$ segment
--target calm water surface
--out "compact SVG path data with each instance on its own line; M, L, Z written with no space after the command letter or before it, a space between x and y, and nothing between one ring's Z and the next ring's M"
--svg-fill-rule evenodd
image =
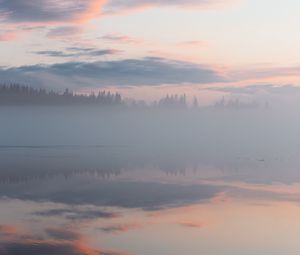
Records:
M299 158L297 154L262 157L252 157L245 155L238 155L230 157L209 158L196 153L177 153L150 149L142 151L138 148L124 147L85 147L52 146L48 147L0 147L0 254L5 255L55 255L108 255L125 254L148 255L247 255L262 254L266 255L299 254L300 222L300 187Z

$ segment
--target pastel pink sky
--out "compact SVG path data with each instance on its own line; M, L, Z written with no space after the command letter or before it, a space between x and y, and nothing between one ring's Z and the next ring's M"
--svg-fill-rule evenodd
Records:
M143 97L143 90L151 90L150 97L158 94L157 89L167 85L177 91L186 90L196 93L202 86L246 86L255 84L290 85L299 86L300 36L297 32L300 19L298 12L300 5L299 1L293 0L280 1L264 0L179 0L173 1L127 0L82 0L78 1L30 0L26 1L14 0L2 0L0 7L0 67L0 82L16 81L11 73L7 72L7 68L41 65L48 66L73 62L91 63L113 61L117 67L122 60L142 60L149 57L156 57L156 62L150 64L164 64L171 76L175 68L186 71L186 65L193 64L193 72L205 70L215 74L215 78L201 80L195 72L197 79L182 79L178 82L158 76L155 86L146 79L127 83L137 96ZM90 89L99 89L93 84L73 87L74 91L84 91ZM177 61L176 68L167 66L166 61ZM109 81L104 86L119 88L115 83ZM24 75L31 78L36 74L20 73L20 81ZM58 76L53 77L46 75L51 80L61 80ZM155 78L156 72L151 75Z

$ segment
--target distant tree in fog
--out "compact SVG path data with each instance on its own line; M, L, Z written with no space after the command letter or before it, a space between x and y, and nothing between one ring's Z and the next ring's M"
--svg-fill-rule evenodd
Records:
M159 100L158 105L162 107L183 108L187 108L186 96L185 94L183 95L168 95L165 97Z
M44 89L36 89L31 87L18 84L12 84L8 85L0 85L0 104L59 104L89 104L112 105L118 105L123 104L122 96L118 93L113 93L104 91L100 91L97 96L93 92L89 95L75 94L68 89L67 89L62 93L57 93L52 90L48 91Z
M199 107L198 102L198 101L197 97L194 97L193 102L193 108L196 109Z
M237 98L233 99L225 100L225 97L221 97L223 98L215 103L215 108L232 109L237 109L254 108L258 108L259 106L259 104L258 103L254 101L250 102L239 102L241 101Z

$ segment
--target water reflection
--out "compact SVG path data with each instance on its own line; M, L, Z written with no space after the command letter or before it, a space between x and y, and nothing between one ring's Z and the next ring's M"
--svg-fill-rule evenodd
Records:
M296 244L300 222L298 218L300 197L298 165L299 157L295 156L258 157L228 156L214 158L201 154L180 151L169 154L159 149L152 151L134 148L89 148L85 147L59 148L9 148L1 149L0 183L0 255L46 254L53 255L132 254L163 254L167 255L186 254L196 255L203 254L282 254L282 247L289 245L290 254L298 254L300 250ZM263 227L258 232L258 226ZM214 245L217 239L218 246Z

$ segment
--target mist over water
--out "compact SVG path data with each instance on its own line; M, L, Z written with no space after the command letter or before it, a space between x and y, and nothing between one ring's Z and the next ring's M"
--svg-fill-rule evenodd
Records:
M214 157L218 158L222 156L243 157L267 157L278 153L286 156L290 153L295 153L300 145L296 135L300 125L300 120L296 111L287 107L280 109L220 109L211 107L194 109L134 108L127 108L123 109L110 107L74 106L4 106L0 108L1 130L0 137L1 147L46 147L124 147L162 150L204 155L208 157Z
M270 241L259 247L255 246L263 235L270 235L271 230L287 226L280 219L298 211L300 174L298 170L300 147L298 136L300 122L297 113L290 107L223 108L213 107L181 108L159 107L102 107L90 105L57 106L45 105L3 105L0 109L1 126L0 131L0 207L0 253L5 255L42 254L84 255L95 254L182 254L186 248L191 255L200 253L227 254L254 254L263 250L267 254L281 254L279 248L289 243L299 224L289 224L289 235L273 231ZM221 240L231 228L235 229L231 238L227 237L226 243L219 242L218 248L212 244L215 238ZM259 224L262 232L258 235L247 222L248 217ZM299 246L292 244L294 249L297 255ZM252 246L249 252L244 250L244 246ZM233 245L238 241L242 246Z

